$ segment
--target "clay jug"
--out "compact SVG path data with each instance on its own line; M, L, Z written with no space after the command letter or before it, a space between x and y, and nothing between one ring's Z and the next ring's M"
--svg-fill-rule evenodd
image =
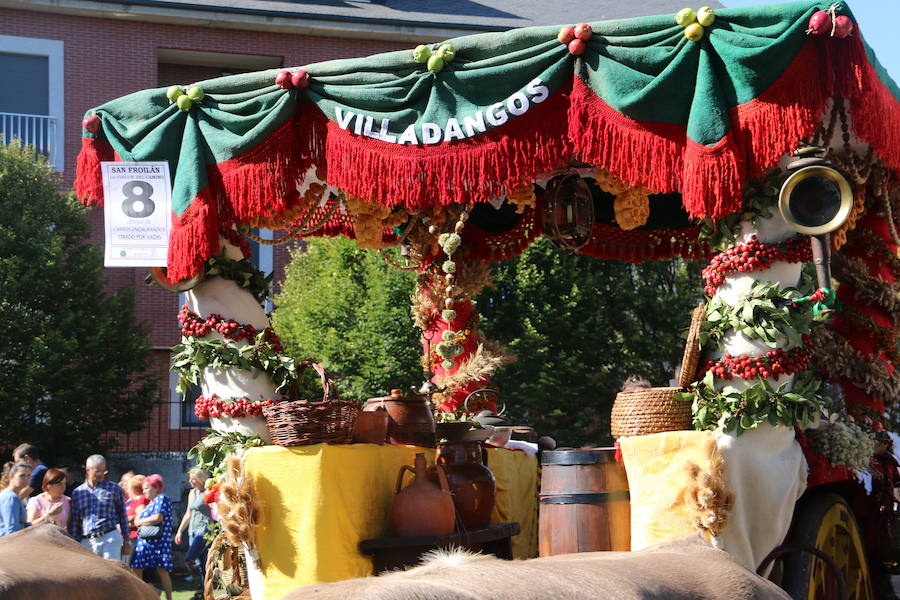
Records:
M424 454L418 453L415 458L415 468L403 464L398 474L395 497L391 510L391 522L395 534L401 537L434 536L452 533L455 525L455 508L444 471L440 466L428 470ZM408 470L415 474L414 482L401 491L404 474ZM428 478L429 471L434 472L439 484L438 486Z
M437 448L436 465L444 468L461 528L466 529L478 529L488 525L495 500L495 482L493 474L484 463L484 451L480 441L462 441L460 442L441 442Z
M402 396L402 389L393 389L390 396L369 399L363 408L364 412L385 410L388 416L387 433L387 442L391 444L402 444L433 448L435 443L435 422L431 411L424 396Z

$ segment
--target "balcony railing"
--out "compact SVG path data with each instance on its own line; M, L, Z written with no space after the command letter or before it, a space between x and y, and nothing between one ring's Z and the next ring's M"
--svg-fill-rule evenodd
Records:
M9 144L15 139L20 140L23 145L34 147L38 153L46 157L50 164L51 168L57 169L62 166L57 164L57 127L56 118L50 116L0 112L0 135L3 144Z

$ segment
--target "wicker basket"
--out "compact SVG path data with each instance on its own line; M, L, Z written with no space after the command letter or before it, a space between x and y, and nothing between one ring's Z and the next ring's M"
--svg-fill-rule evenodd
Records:
M617 394L611 413L611 431L614 438L629 436L644 435L668 431L687 430L692 429L691 403L675 399L675 394L683 391L694 380L700 357L699 333L701 324L705 316L705 306L701 303L693 312L679 377L679 387L648 388L632 392L624 392Z
M263 408L267 428L274 444L284 446L297 446L321 443L346 444L351 442L353 427L360 407L354 402L341 401L333 391L333 383L326 375L323 367L319 364L309 360L298 363L299 368L310 366L319 374L323 388L323 400L317 401L296 400L276 403Z

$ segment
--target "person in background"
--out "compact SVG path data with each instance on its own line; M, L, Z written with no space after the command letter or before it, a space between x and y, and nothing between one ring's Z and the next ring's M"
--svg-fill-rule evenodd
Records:
M126 492L126 513L130 526L129 538L135 543L137 539L137 528L134 524L134 520L148 502L148 499L143 494L143 482L146 476L138 474L131 478L128 482Z
M127 537L129 526L125 511L125 502L124 493L116 483L104 480L108 472L106 460L102 455L96 454L88 457L85 467L86 481L73 492L71 503L71 513L68 527L70 535L84 546L99 556L119 560L122 556L130 553L131 547Z
M133 470L129 469L122 474L120 478L119 483L120 488L124 491L127 498L128 494L128 488L127 486L130 479L135 476L135 472Z
M5 489L0 494L0 537L19 531L28 525L25 508L19 494L28 485L32 470L30 464L22 461L9 464L4 468L7 484Z
M197 467L189 471L189 481L191 488L188 496L187 509L175 535L175 543L179 545L182 543L182 535L186 528L188 532L188 550L186 554L186 561L188 568L192 570L201 582L204 578L207 555L207 544L205 536L212 522L210 506L204 503L205 485L209 474L204 470Z
M149 502L134 522L140 532L141 527L147 525L156 525L160 527L159 534L152 538L139 537L131 563L131 567L140 579L145 568L155 568L160 578L167 600L172 600L172 582L169 574L172 569L172 550L173 524L172 501L162 493L164 486L163 478L156 473L146 477L143 482L143 491Z
M70 512L70 498L64 495L66 479L65 473L59 469L51 468L46 471L42 484L43 492L29 499L26 507L27 520L33 524L40 522L41 518L49 517L49 521L54 523L63 530L67 529Z
M16 447L13 453L13 462L27 462L32 468L32 473L30 482L24 489L19 492L22 499L27 498L37 491L41 489L44 476L48 468L42 461L39 456L38 449L34 446L27 443L23 443Z

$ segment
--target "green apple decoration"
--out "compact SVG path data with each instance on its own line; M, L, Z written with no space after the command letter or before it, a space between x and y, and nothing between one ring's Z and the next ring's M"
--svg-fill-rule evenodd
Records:
M175 101L184 94L180 86L176 85L172 85L167 89L166 93L166 97L172 102L177 102Z
M694 42L698 42L703 38L705 31L702 25L698 23L692 23L685 28L684 34L686 38Z
M428 70L435 73L440 72L444 68L445 64L444 59L439 56L435 54L430 57L427 62L427 66Z
M715 13L713 9L707 6L702 6L697 12L696 18L698 23L704 27L709 27L714 23L715 19Z
M189 112L193 104L193 100L187 95L182 95L177 98L176 103L179 109L185 112Z
M676 24L683 26L687 26L695 22L697 18L697 13L693 9L689 8L683 8L676 14L675 18Z
M449 44L443 44L437 49L436 55L443 59L444 63L452 61L455 57L455 49Z
M187 95L192 101L197 102L201 102L205 97L205 92L198 86L193 86L188 90Z
M428 45L419 45L414 49L413 54L413 59L417 62L422 63L426 63L432 55L431 50Z

